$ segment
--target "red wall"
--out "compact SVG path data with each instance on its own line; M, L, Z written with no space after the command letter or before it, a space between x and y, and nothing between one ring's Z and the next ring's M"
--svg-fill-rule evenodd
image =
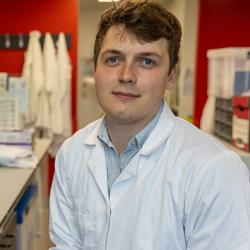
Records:
M194 107L194 122L198 127L200 124L200 119L203 107L207 97L207 62L206 53L208 49L226 47L242 47L240 46L250 47L250 0L200 0L200 8L198 30L197 56L196 65L196 79Z
M77 127L76 96L77 63L78 15L78 0L8 0L4 1L1 1L0 12L0 34L10 33L8 34L24 33L28 33L32 30L38 30L43 33L47 32L54 33L62 32L71 34L71 39L72 45L69 51L73 67L72 78L72 121L73 131L75 131ZM24 51L14 51L0 50L0 72L7 72L13 74L20 74L24 60ZM54 172L54 159L49 159L49 190Z
M0 34L10 33L8 34L23 33L28 33L32 30L38 30L43 33L47 32L56 33L63 32L71 34L72 46L69 52L73 66L72 79L72 112L73 130L75 131L77 126L76 107L76 91L77 57L77 42L78 20L78 0L9 0L7 1L1 1L0 12ZM24 59L24 51L14 51L0 50L0 72L7 72L20 75Z

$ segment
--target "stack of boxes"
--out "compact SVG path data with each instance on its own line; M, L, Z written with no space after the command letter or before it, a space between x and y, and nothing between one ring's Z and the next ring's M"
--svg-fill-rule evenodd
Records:
M35 149L34 148L34 130L32 129L25 129L21 130L0 130L0 146L3 145L20 147L31 150Z
M1 115L0 120L0 129L5 130L22 129L27 121L28 109L28 89L27 82L24 77L14 77L10 76L6 73L0 72L0 111Z
M27 127L28 107L28 89L27 82L24 77L16 77L10 76L6 73L0 71L0 136L0 145L8 145L13 146L24 147L28 149L32 149L34 145L33 146L34 130L32 129L24 129Z

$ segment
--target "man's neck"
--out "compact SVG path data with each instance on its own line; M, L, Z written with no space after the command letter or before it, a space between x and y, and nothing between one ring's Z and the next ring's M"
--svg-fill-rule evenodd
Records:
M127 147L128 144L132 137L138 133L143 127L134 127L130 125L129 126L126 124L119 124L109 123L107 120L106 123L107 129L110 139L115 147L119 155L123 152L124 152Z
M159 110L149 118L145 120L137 121L133 123L129 123L119 122L112 120L112 118L106 116L105 118L106 126L110 139L115 147L119 155L123 152L124 152L127 147L130 140L146 126L150 123L149 122L153 120Z

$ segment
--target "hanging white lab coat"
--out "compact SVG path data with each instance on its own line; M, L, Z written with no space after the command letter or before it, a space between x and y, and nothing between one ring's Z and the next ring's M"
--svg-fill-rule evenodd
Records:
M44 79L46 94L48 101L49 106L48 109L48 114L46 118L49 123L49 128L53 134L58 134L62 133L63 129L63 125L61 105L59 96L60 92L58 80L58 71L57 64L56 51L53 40L50 34L46 32L45 36L43 52L44 74Z
M58 80L60 92L59 96L61 104L62 115L63 125L63 129L61 134L66 137L70 136L72 133L72 124L71 103L71 90L72 68L69 55L68 54L66 42L65 37L63 33L59 33L59 35L57 43L57 54L58 76Z
M29 91L29 114L27 118L27 122L35 123L38 126L42 125L43 105L43 101L41 97L41 93L43 92L44 82L42 56L41 46L39 40L41 35L39 31L32 31L29 35L29 41L27 51L25 57L24 65L22 70L22 74L27 80Z
M216 97L213 95L209 95L204 106L201 117L200 123L200 127L203 131L208 133L213 134L214 130L215 117L215 113Z
M250 196L249 173L246 167L237 155L209 136L203 133L192 125L172 114L169 108L165 105L156 126L140 150L122 172L111 188L109 198L107 183L107 169L103 145L97 137L102 119L94 122L65 141L56 158L56 169L51 192L50 207L50 236L56 247L50 249L59 250L73 249L78 250L183 250L250 250Z

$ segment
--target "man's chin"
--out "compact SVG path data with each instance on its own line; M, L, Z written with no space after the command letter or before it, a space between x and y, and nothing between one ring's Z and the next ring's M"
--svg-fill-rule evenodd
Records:
M107 117L110 121L119 123L128 124L133 123L133 117L130 113L122 111L116 111L118 112L113 112L106 115Z

